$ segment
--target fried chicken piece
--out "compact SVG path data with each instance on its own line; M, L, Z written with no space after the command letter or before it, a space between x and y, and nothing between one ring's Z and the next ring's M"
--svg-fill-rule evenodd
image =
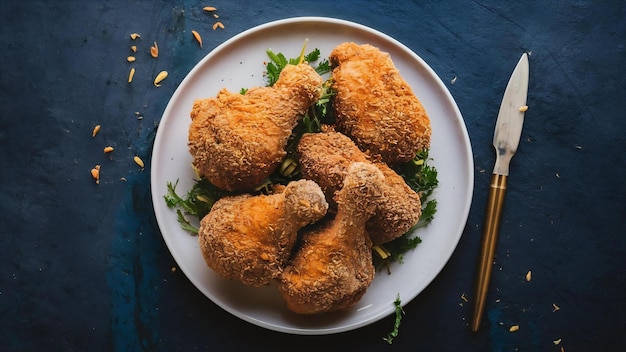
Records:
M380 156L383 161L389 164L408 161L415 157L416 153L430 147L431 127L428 115L409 85L401 76L388 54L369 44L359 45L350 42L341 44L334 48L329 57L330 62L334 67L332 74L334 80L333 87L337 92L334 102L337 118L337 130L351 137L361 149Z
M241 191L250 190L260 183L275 170L286 153L284 149L291 134L298 121L312 103L318 100L322 91L322 79L309 64L286 65L274 86L250 88L245 94L235 93L222 89L214 98L195 100L190 116L192 120L188 135L188 147L194 159L193 164L201 175L218 187L230 191Z
M312 133L303 135L298 145L297 149L300 155L300 166L303 177L314 181L319 184L329 200L342 186L350 165L355 162L362 162L373 163L385 176L386 182L382 190L384 196L379 199L374 216L367 223L367 230L374 245L386 243L402 235L418 222L421 212L421 205L420 196L408 186L402 177L384 163L370 161L369 157L359 149L349 137L337 132L327 130L320 133Z
M208 266L223 277L240 281L249 286L262 286L280 275L290 256L297 237L297 233L299 229L322 218L327 212L328 206L323 193L317 184L308 180L300 180L289 183L280 193L254 196L248 194L224 197L216 202L209 213L201 221L198 234L201 251Z
M303 243L280 276L279 290L286 302L288 309L298 314L315 314L346 309L357 303L364 294L374 278L375 270L372 262L371 243L365 228L366 221L373 213L377 203L382 194L380 189L384 182L384 175L373 165L365 163L353 163L350 168L341 191L337 195L338 211L334 219L325 223L320 227L303 234Z

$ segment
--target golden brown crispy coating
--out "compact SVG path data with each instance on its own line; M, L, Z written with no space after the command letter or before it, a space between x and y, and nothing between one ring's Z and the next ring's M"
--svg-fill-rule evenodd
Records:
M190 115L192 120L188 135L188 144L190 152L194 158L193 163L200 175L205 177L217 187L230 191L250 190L260 183L275 170L286 153L284 148L295 125L311 104L319 99L322 87L322 78L307 64L285 66L277 82L271 87L259 87L250 89L244 94L234 93L223 88L215 98L196 100Z
M361 151L350 138L338 132L329 131L318 133L304 134L297 147L300 157L300 164L303 177L314 181L319 184L329 200L342 186L350 165L355 162L371 162L366 154ZM374 162L375 166L382 171L386 179L386 183L382 190L384 195L379 201L375 214L367 223L367 230L374 245L388 242L404 234L418 221L421 214L421 203L419 195L408 186L402 177L384 163Z
M297 230L322 218L326 213L328 205L319 186L312 181L300 180L291 182L279 193L258 196L246 195L231 196L222 198L216 202L210 212L201 221L198 235L200 247L204 258L209 267L222 276L229 279L238 280L249 286L260 286L268 283L279 275L290 256L297 237Z
M371 244L365 229L365 223L375 210L376 204L382 195L380 187L384 182L384 175L373 165L365 163L354 163L350 167L342 189L337 195L338 211L334 219L311 231L303 234L303 243L281 275L279 289L286 302L288 309L299 314L315 314L346 309L351 307L359 301L373 280L375 271L372 261Z
M380 156L385 163L392 164L411 160L418 151L429 148L431 132L430 120L424 108L407 83L401 76L388 54L369 44L359 45L352 43L343 43L334 48L329 57L331 64L335 67L332 72L334 82L333 87L338 91L333 104L337 114L337 130L351 137L361 149Z

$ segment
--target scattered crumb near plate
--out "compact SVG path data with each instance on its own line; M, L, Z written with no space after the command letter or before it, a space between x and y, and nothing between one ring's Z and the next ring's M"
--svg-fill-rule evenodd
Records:
M468 298L466 297L465 293L461 293L463 294L460 296L463 301L468 302L469 302Z
M514 325L510 327L509 330L511 332L515 332L519 330L520 329L519 325Z
M562 339L560 338L555 340L552 342L556 345L559 345L561 343Z
M553 310L551 311L555 312L561 309L560 308L560 307L554 303L552 303Z
M529 270L526 275L525 278L527 282L531 281L532 276L532 272Z

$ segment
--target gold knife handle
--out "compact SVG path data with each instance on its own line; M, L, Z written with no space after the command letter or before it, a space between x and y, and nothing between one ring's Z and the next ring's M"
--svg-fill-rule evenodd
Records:
M474 333L479 329L482 318L485 305L497 241L501 217L506 191L507 176L503 175L493 174L491 179L491 183L486 207L483 234L481 246L474 299L473 315L471 323L471 329Z

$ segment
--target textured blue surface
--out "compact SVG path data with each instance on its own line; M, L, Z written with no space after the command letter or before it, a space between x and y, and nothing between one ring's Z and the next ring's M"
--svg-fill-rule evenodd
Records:
M626 149L624 103L626 95L626 5L622 2L561 1L539 2L517 1L317 1L282 2L200 1L0 2L0 331L0 350L160 350L248 350L273 351L290 347L301 350L552 351L626 350ZM264 330L233 317L210 302L178 270L158 231L150 200L150 154L159 119L171 95L190 69L209 51L232 36L258 24L293 16L332 16L365 24L399 39L429 63L450 89L465 119L473 147L475 167L475 195L465 232L450 262L426 291L407 305L399 336L391 347L381 340L393 326L392 316L356 331L329 336L293 336ZM526 120L518 153L513 160L506 203L483 328L475 335L468 330L472 307L460 297L471 298L487 189L494 160L491 141L500 99L511 71L523 51L530 52L531 76ZM142 33L134 84L126 83L131 32ZM216 6L225 30L212 31L213 19L200 9L208 5ZM161 88L154 89L151 79L162 69L171 73ZM96 164L102 164L102 184L95 186L88 172ZM201 50L188 33L196 27L205 31ZM154 61L145 50L157 40L161 56ZM137 154L147 163L143 171L132 162ZM116 147L110 158L101 152L106 144ZM90 132L97 123L103 127L95 139ZM520 331L509 333L509 326L520 325ZM532 269L531 282L523 277Z

